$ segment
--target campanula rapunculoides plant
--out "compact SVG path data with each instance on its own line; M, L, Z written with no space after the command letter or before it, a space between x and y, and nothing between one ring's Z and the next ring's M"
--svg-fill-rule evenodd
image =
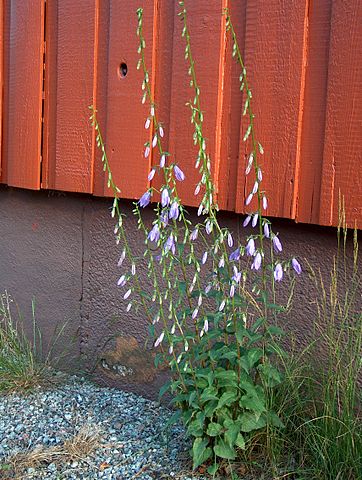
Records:
M259 160L265 152L256 137L252 107L252 95L231 18L225 10L223 20L233 43L232 54L240 66L240 88L244 93L245 143L249 149L245 174L254 176L253 186L244 203L250 209L242 225L253 227L245 243L221 225L218 219L217 195L211 173L211 160L203 130L204 119L189 32L185 2L181 1L179 15L183 25L182 36L185 42L185 56L193 97L187 102L194 130L195 166L201 176L194 192L199 201L197 226L192 224L178 194L178 184L187 180L181 166L175 163L172 152L165 151L163 146L164 126L157 114L144 53L146 46L143 34L143 8L137 9L139 46L138 68L143 71L142 102L151 105L144 126L148 139L144 146L144 157L158 158L158 163L148 174L149 187L134 206L134 214L145 239L144 257L147 263L149 281L152 288L152 295L147 294L137 275L137 264L128 242L119 201L120 190L114 183L99 125L93 108L91 117L97 136L97 143L102 152L102 161L114 199L111 215L116 219L115 230L116 242L123 246L118 265L121 270L118 284L127 303L127 311L141 306L149 319L154 348L158 350L155 364L168 364L172 377L161 393L169 390L188 433L193 438L192 453L194 469L207 462L209 474L215 474L221 462L236 459L239 450L247 449L254 433L283 427L282 421L268 406L268 392L283 380L273 357L275 339L282 333L273 323L281 307L276 302L276 285L292 267L297 275L301 273L301 267L296 258L287 261L280 258L282 243L264 213L268 206L267 196L262 187L263 174ZM155 204L155 217L151 226L144 222L142 212L151 202ZM163 181L159 190L151 182L157 174Z

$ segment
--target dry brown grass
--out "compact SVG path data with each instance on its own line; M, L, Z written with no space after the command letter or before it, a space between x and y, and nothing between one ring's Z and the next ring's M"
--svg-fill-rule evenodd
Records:
M42 446L38 446L27 452L18 453L8 458L5 462L14 476L8 478L22 478L23 472L30 468L36 468L45 464L56 463L62 463L74 461L83 461L95 451L101 444L101 433L99 428L94 425L86 425L81 428L77 434L67 440L61 445L48 447Z

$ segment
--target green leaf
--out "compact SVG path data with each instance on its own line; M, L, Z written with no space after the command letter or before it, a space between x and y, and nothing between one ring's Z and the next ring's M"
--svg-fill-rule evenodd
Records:
M173 425L178 422L181 417L182 413L182 411L181 410L177 410L169 419L166 424L166 427L169 427Z
M209 401L204 407L204 412L206 417L211 418L213 415L217 407L218 403L217 399L212 401Z
M193 467L194 471L197 468L207 460L209 459L212 454L212 451L210 447L207 447L208 443L208 439L199 437L194 440L192 449L193 463Z
M262 413L266 410L264 402L264 399L259 397L257 394L250 394L249 392L249 394L242 396L239 403L240 407L250 410L260 415Z
M233 460L236 458L236 454L235 449L229 446L225 441L220 439L214 447L214 451L216 455L222 458L226 459Z
M241 433L240 432L237 436L235 443L235 445L244 450L245 448L245 440Z
M237 396L236 392L232 391L225 391L221 396L218 403L217 408L219 409L226 405L229 406L236 401L237 397Z
M213 387L207 387L203 392L200 397L200 401L202 402L206 402L210 400L217 400L219 399L217 390Z
M273 387L281 383L281 375L279 371L273 366L268 363L258 365L258 369L260 372L263 379L267 386L272 387Z
M220 465L216 463L208 467L207 471L210 475L214 476L217 473L219 466Z
M267 414L267 422L272 425L278 428L285 428L285 426L284 424L276 413L272 411L269 411Z
M263 428L266 424L266 421L264 417L255 414L250 412L246 412L244 413L238 417L241 423L240 430L243 432L249 432Z
M246 330L244 326L241 322L237 322L236 326L236 330L235 335L237 340L240 345L242 345L244 338L245 338Z
M224 427L227 428L227 429L224 435L225 441L232 447L235 443L238 435L240 431L240 421L226 420L224 423Z
M207 435L214 437L214 436L218 436L222 430L222 426L219 424L214 422L210 422L207 429Z
M166 392L170 390L171 384L171 382L169 381L161 387L159 391L159 399L161 399Z
M237 386L237 375L235 371L233 370L222 370L215 373L215 377L218 381L219 386L224 386L222 387L231 386Z

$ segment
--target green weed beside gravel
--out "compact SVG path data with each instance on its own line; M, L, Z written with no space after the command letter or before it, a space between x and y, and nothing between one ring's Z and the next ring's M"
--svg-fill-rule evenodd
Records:
M32 301L32 338L30 339L24 332L22 322L20 318L15 319L13 315L14 306L14 302L10 295L5 291L0 297L0 393L7 393L15 391L28 391L39 385L44 385L53 379L53 372L51 368L51 360L53 348L59 337L63 333L64 325L59 331L54 338L51 346L45 355L43 351L43 341L41 332L36 322L35 313L35 300Z

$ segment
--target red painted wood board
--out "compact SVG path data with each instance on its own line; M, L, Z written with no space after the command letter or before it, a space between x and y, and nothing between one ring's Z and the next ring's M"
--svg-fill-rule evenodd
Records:
M237 189L237 181L239 157L240 133L240 126L242 110L242 95L239 77L241 73L241 68L232 56L232 49L233 43L230 34L226 29L225 21L222 21L220 44L218 99L219 97L216 122L216 144L215 159L218 163L216 170L218 190L218 203L220 208L231 211L235 209ZM223 0L223 7L229 10L236 33L240 47L244 50L245 33L246 0Z
M191 39L192 54L194 59L196 73L201 92L201 109L204 113L204 134L207 144L207 150L213 161L212 167L215 173L215 168L218 164L219 151L215 154L216 149L215 138L218 100L220 42L222 18L222 1L210 2L206 0L201 0L196 2L186 2L188 21ZM178 163L185 172L186 180L179 186L178 191L183 202L189 205L198 206L203 195L194 196L194 189L200 178L200 174L194 167L198 152L198 148L194 146L192 137L193 133L193 126L190 122L191 110L185 104L194 98L194 91L189 85L190 78L188 74L189 62L184 59L185 51L185 42L181 35L183 24L177 15L180 8L176 7L174 15L174 27L172 68L170 136L170 145L171 161Z
M4 3L4 83L2 157L2 173L1 182L17 187L36 189L40 188L41 148L42 120L43 57L44 39L44 0L31 0L24 2L8 1Z
M247 1L246 18L245 51L245 63L247 67L249 83L253 96L253 106L257 136L264 148L266 154L260 159L264 175L262 189L266 191L269 200L268 215L290 218L294 218L294 199L296 191L295 181L300 162L300 137L299 126L302 107L303 66L305 53L307 2L273 0L266 2L259 0ZM252 188L254 180L251 174L247 179L244 173L247 159L251 150L249 142L240 146L238 185L236 207L237 212L245 212L244 203ZM240 138L243 139L248 124L244 116L242 124ZM250 206L250 210L256 207L254 200Z
M332 8L327 91L327 105L325 127L321 197L319 215L319 223L323 225L336 225L338 221L338 210L339 194L344 198L347 223L352 227L356 223L361 229L362 225L362 151L361 147L362 123L362 2L358 1L354 2L332 2Z
M46 138L47 143L45 175L43 177L43 185L47 188L77 192L86 192L91 193L93 189L93 177L94 151L92 147L93 137L93 131L89 121L89 105L93 104L94 96L96 73L97 38L96 31L98 19L99 0L79 0L75 2L71 0L47 2L47 55L46 59L48 72L46 79L47 104L45 112L47 125Z
M3 64L4 42L4 4L3 0L0 0L0 181L1 183L2 169L2 130L3 96Z
M319 219L323 158L325 121L327 102L327 90L329 55L330 28L332 0L322 0L317 2L311 2L308 17L308 44L307 63L302 125L301 160L299 175L299 181L296 211L297 222L318 223Z
M136 68L139 56L137 52L138 46L138 39L136 35L137 21L136 11L139 6L139 2L135 0L124 2L114 0L110 2L109 22L108 66L107 93L105 109L107 113L105 138L108 155L114 179L120 189L122 198L138 199L147 188L148 184L147 176L150 169L151 158L144 159L144 143L149 140L149 134L143 127L150 110L149 105L141 103L143 93L141 87L143 79L142 71ZM144 33L147 49L146 54L147 68L151 74L152 69L153 27L154 1L145 3L144 12ZM105 177L103 182L96 181L97 188L95 195L111 195ZM123 62L127 67L127 73L124 77L120 72L120 66Z

